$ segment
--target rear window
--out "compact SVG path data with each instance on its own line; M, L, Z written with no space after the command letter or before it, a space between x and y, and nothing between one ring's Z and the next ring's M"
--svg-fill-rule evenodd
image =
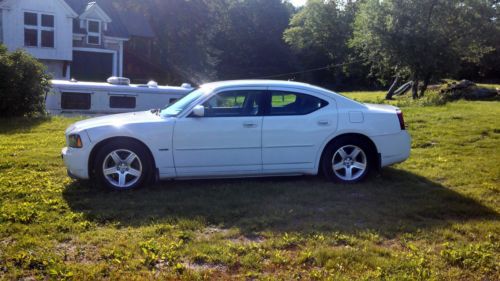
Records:
M271 91L271 107L269 115L306 115L313 112L318 110L328 105L328 102L314 96L309 95L300 93L291 92L275 91Z
M131 109L136 107L136 99L135 97L119 96L111 96L110 99L110 108L124 108Z
M91 95L92 94L88 93L68 92L65 92L61 93L61 109L76 110L89 110L91 107Z

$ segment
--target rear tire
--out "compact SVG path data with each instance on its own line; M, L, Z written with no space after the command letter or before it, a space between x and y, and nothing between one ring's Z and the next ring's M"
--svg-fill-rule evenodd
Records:
M322 169L325 176L331 181L343 183L356 183L364 180L372 168L373 162L373 153L370 149L370 146L363 140L352 137L345 137L335 140L327 146L322 158Z
M130 190L139 188L150 182L154 169L152 164L152 160L147 150L142 144L128 140L118 140L106 144L97 152L94 163L95 176L98 184L113 190Z

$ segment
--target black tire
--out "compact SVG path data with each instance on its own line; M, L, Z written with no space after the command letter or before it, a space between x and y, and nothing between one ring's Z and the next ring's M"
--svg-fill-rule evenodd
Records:
M344 183L356 183L362 181L366 178L373 166L374 161L373 156L374 153L365 140L354 137L346 136L347 137L342 137L333 141L328 145L323 154L321 164L322 170L327 179L335 182ZM334 170L334 162L344 167L334 171ZM356 148L362 150L355 157L353 154ZM342 148L346 155L346 158L342 158L340 150ZM351 177L349 180L348 168L351 172ZM364 163L365 167L363 170L359 168Z
M106 144L98 151L94 160L95 181L101 186L117 191L138 189L151 182L154 172L154 167L153 162L147 149L141 143L130 140L115 140ZM108 166L112 169L115 164L115 160L111 155L112 152L116 152L123 164L129 167L122 167L118 164L115 165L120 167L115 174L104 175L104 168ZM127 155L131 155L135 154L136 158L128 165L124 162L128 159ZM127 183L127 178L130 184L120 185L120 176L125 178L124 182ZM141 171L140 176L129 174L129 170L137 174L137 171Z

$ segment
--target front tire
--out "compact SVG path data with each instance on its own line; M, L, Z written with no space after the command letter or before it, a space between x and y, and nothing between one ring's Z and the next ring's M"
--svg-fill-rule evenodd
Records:
M322 166L323 172L328 179L336 182L345 183L356 183L365 179L372 167L372 153L369 149L369 145L366 144L365 141L350 137L346 137L333 141L326 149L322 161Z
M113 190L128 190L140 188L151 178L151 174L153 170L150 157L144 146L138 143L126 140L117 140L104 145L99 151L96 156L94 164L95 175L97 180L100 184Z

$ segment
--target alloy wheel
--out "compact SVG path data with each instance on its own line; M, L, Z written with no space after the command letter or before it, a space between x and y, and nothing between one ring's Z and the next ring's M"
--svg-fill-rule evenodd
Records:
M337 177L345 181L355 181L363 175L367 168L367 158L365 153L362 149L357 146L353 145L346 145L339 148L334 154L332 160L332 167L334 172Z
M135 184L140 178L143 172L143 166L139 157L133 152L129 150L123 149L118 149L109 153L104 159L102 169L103 174L106 180L112 185L118 188L127 188Z

